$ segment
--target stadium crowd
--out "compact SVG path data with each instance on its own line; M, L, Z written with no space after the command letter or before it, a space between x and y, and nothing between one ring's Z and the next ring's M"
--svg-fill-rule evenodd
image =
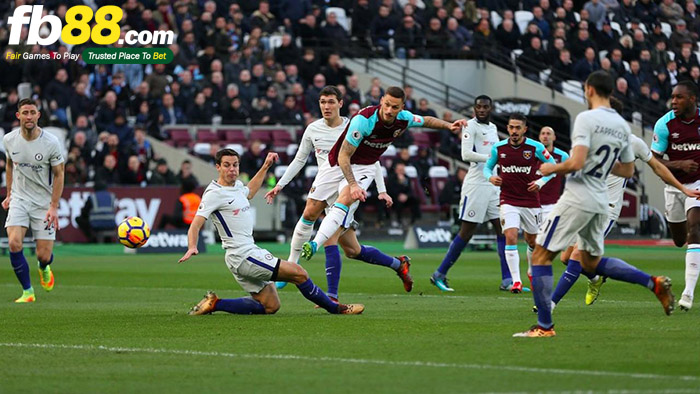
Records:
M145 136L169 140L166 126L179 124L288 125L300 128L319 118L318 93L326 85L337 85L345 95L342 116L351 116L363 106L377 104L384 91L378 77L365 92L359 85L358 79L340 60L345 56L395 56L401 58L484 58L519 71L523 76L558 89L568 80L583 81L593 71L604 68L617 78L615 96L625 103L625 117L629 119L636 110L652 121L665 112L672 87L684 76L700 84L700 64L695 53L700 27L695 1L651 0L591 0L584 3L567 0L350 0L330 1L308 0L216 0L36 1L28 0L0 3L0 19L5 20L19 4L44 4L44 10L64 19L67 8L84 3L95 6L115 4L123 8L122 35L129 30L173 30L177 41L169 46L175 59L167 65L88 65L82 60L9 60L9 53L82 52L90 43L71 48L59 42L53 46L7 46L9 26L0 26L0 86L5 102L0 125L7 132L18 125L13 111L19 99L18 82L27 82L43 114L39 125L53 125L67 129L66 185L74 185L98 180L108 184L177 184L190 175L186 163L176 176L164 160L158 158ZM412 161L427 188L428 168L436 162L435 151L425 146L410 157L411 133L397 141L398 154L389 171L389 190L411 213L412 221L420 217L420 209L406 184L401 163ZM258 168L269 147L251 140L240 165ZM459 135L444 131L434 149L459 160ZM407 85L406 109L421 115L436 115L425 99L416 100ZM548 77L542 81L540 70L551 69ZM25 42L27 26L20 41Z

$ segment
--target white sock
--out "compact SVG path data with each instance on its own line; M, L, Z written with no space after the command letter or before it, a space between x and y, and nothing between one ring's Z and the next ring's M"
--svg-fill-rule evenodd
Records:
M507 264L510 271L513 283L521 282L520 272L519 267L519 253L517 249L512 250L505 250L505 255Z
M319 247L324 244L327 240L331 238L342 225L345 218L347 218L348 208L342 204L336 203L331 209L327 216L323 220L317 233L314 240Z
M692 298L694 294L694 289L695 289L700 271L700 244L689 244L687 249L685 263L686 261L685 280L685 288L682 294L690 296Z
M529 245L527 248L527 255L526 253L528 266L527 273L527 274L530 278L532 275L532 255L534 251Z
M297 223L294 229L291 241L289 259L287 260L293 263L298 263L301 253L302 245L310 239L313 228L313 222L310 223L302 216Z

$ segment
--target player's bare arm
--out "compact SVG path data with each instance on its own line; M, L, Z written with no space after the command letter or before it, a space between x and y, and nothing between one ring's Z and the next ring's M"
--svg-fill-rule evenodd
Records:
M53 173L53 180L51 201L46 216L44 220L49 228L53 227L57 232L59 229L58 215L57 210L60 202L60 198L63 192L64 184L64 163L61 163L55 166L52 166L51 170Z
M262 185L267 175L267 173L270 168L278 159L278 154L274 152L269 152L262 166L259 170L255 175L248 183L249 192L248 199L252 199L256 194Z
M700 191L696 190L692 190L687 188L680 183L666 166L654 157L647 163L651 167L655 174L661 178L665 183L670 185L674 187L682 192L689 197L694 198L700 198Z
M619 176L625 178L629 178L633 176L635 169L634 162L622 163L618 161L613 166L611 173L614 175Z
M447 129L453 131L458 131L463 129L467 127L467 120L463 119L458 120L452 123L447 122L437 118L430 116L424 116L424 128L441 129Z
M12 184L13 174L13 163L11 159L8 154L7 160L6 171L6 197L2 203L2 209L8 210L11 197Z
M588 153L589 148L582 145L573 146L571 157L567 160L557 164L545 163L540 166L540 171L543 176L554 174L563 175L580 170L584 166L586 157Z
M207 219L202 216L195 216L195 217L190 225L188 232L188 249L184 255L178 260L178 264L186 261L194 255L198 255L197 242L198 244L199 233L204 224Z
M346 140L344 140L341 146L338 156L338 164L340 167L342 172L348 183L348 187L350 188L350 195L353 200L359 200L364 202L366 198L366 191L359 187L354 177L351 164L351 158L357 148Z
M696 161L692 160L680 160L672 161L664 159L662 155L656 152L652 152L655 158L662 164L671 170L679 170L683 171L687 173L691 173L697 171L700 166Z

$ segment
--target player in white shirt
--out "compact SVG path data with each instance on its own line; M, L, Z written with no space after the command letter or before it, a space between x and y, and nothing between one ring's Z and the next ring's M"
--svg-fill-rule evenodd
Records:
M627 282L639 284L652 290L660 301L667 315L673 310L673 298L670 279L663 276L655 277L645 273L617 258L602 257L604 250L604 234L609 214L606 180L610 173L627 178L634 174L634 155L629 145L630 128L626 121L610 107L610 99L613 89L613 79L606 71L596 71L587 78L584 89L590 110L582 112L576 117L572 133L572 147L570 159L558 164L544 164L539 168L544 177L554 173L560 175L569 174L563 194L546 220L540 228L533 257L533 284L532 292L538 311L538 323L527 331L514 334L515 337L555 337L551 315L552 284L552 261L559 252L567 249L575 241L581 253L581 265L584 270Z
M597 275L593 272L582 271L580 260L580 252L575 246L562 253L561 258L567 265L567 269L562 275L552 296L552 310L556 306L577 280L580 274L586 275L589 279L588 289L585 299L586 305L592 305L598 298L601 286L605 282L605 278ZM637 136L630 134L629 144L634 154L635 159L645 162L665 183L691 198L700 198L700 191L689 189L679 182L667 167L653 156L651 151L645 142ZM608 176L606 183L609 201L608 222L604 234L606 238L619 218L622 207L624 193L628 179L612 174Z
M338 139L349 122L347 118L340 116L340 109L343 104L341 92L334 86L325 86L319 94L319 105L323 117L308 125L302 137L301 143L294 158L274 188L265 195L269 204L299 172L304 166L310 154L314 152L318 167L322 166L327 163L329 152ZM361 247L357 239L353 218L349 217L345 224L346 232L337 235L328 240L324 245L326 257L326 268L328 284L327 292L330 298L337 301L338 297L338 288L342 263L337 244L342 247L346 256L350 258L359 258ZM298 263L302 245L309 240L313 231L313 225L327 207L332 205L337 197L337 193L327 200L321 201L308 197L304 211L293 232L290 248L289 261ZM386 202L387 207L392 206L392 199L386 192L386 188L380 163L378 161L375 165L375 180L379 194L378 199ZM286 286L286 282L277 282L276 287L280 289Z
M203 194L201 203L188 232L188 250L179 261L181 263L198 254L197 243L200 231L206 220L211 218L222 241L222 247L226 250L225 263L236 280L245 291L249 292L251 296L233 299L220 299L211 290L189 313L193 315L201 315L219 311L237 314L274 314L280 308L280 301L273 281L277 280L293 282L306 298L333 314L360 314L365 308L360 304L343 305L334 302L312 282L304 268L299 265L276 258L270 252L255 245L253 235L254 216L249 202L259 190L271 166L277 159L277 153L269 153L262 167L246 186L238 180L240 157L233 149L221 149L215 156L216 169L219 174L217 181L212 181Z
M502 277L501 290L510 290L512 280L505 257L505 239L501 228L499 206L499 188L493 185L483 176L483 168L490 155L493 146L499 141L497 128L490 120L492 108L492 100L489 96L481 95L476 98L474 104L475 117L469 120L466 127L462 129L462 159L471 164L462 184L459 212L461 223L459 233L454 237L442 262L430 278L431 283L443 291L455 291L448 286L447 273L469 242L479 224L491 221L497 236L498 253L500 260Z
M23 240L29 227L35 239L41 286L48 292L54 288L54 276L50 266L53 260L53 249L56 232L59 228L57 211L64 184L64 161L61 144L56 137L38 127L37 123L41 114L34 102L28 98L19 101L16 116L20 122L20 128L5 135L3 141L7 157L6 173L7 195L1 206L8 211L5 225L8 236L11 263L18 279L23 288L22 296L14 301L18 303L35 302L35 296L29 274L29 267L23 253Z

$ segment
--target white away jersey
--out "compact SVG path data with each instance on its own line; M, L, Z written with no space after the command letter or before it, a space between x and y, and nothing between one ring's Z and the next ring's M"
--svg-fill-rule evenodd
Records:
M211 182L202 195L202 199L196 215L212 220L222 241L222 248L231 249L233 254L242 255L254 247L253 230L255 219L248 200L249 190L242 182L237 180L234 186L222 186L215 181Z
M329 127L323 118L317 120L308 125L302 137L297 153L282 177L278 183L281 187L286 186L298 173L302 169L306 162L308 157L312 151L315 153L317 164L319 168L328 161L328 156L332 148L344 130L349 120L345 117L341 117L342 123L336 127Z
M605 107L598 108L580 113L575 120L571 138L572 144L572 150L576 146L585 146L589 148L583 168L567 178L565 189L560 201L584 211L603 214L607 213L609 204L606 181L616 160L626 163L634 161L634 154L629 144L630 128L626 121L613 109Z
M616 206L621 203L627 182L627 178L623 178L612 174L610 174L607 180L609 203L611 206L615 205ZM642 139L632 134L630 134L629 144L634 154L635 159L639 159L647 163L652 159L652 152Z
M11 188L12 199L27 201L46 208L50 205L53 183L53 177L52 166L59 165L64 162L61 144L56 136L42 130L38 138L28 141L22 136L19 127L3 137L3 142L7 156L13 161L13 176Z
M490 155L492 148L499 140L496 126L492 123L485 124L478 122L476 118L472 118L467 123L467 127L462 130L462 159L471 163L464 182L473 185L491 185L489 181L484 177L483 172L484 165Z

